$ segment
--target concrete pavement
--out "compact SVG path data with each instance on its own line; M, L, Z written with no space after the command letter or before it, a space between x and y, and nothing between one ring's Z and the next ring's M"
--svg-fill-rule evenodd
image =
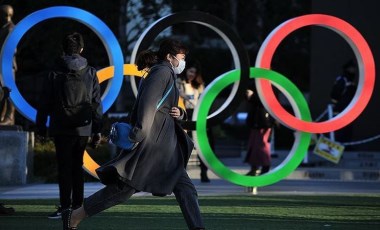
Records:
M284 180L270 186L260 187L257 190L257 195L323 195L344 194L348 195L359 194L365 194L380 195L380 187L379 183L373 182L351 182L329 181L311 181L289 180ZM58 199L58 184L30 184L28 185L9 187L0 187L0 200L11 199ZM200 196L236 195L251 195L246 188L232 184L224 180L218 179L212 179L210 183L200 183L200 179L194 179L193 181ZM85 198L103 187L103 185L95 182L96 183L85 183ZM133 196L151 196L147 193L138 193Z
M355 194L365 194L380 195L380 183L376 182L356 181L340 181L318 180L294 180L286 179L274 184L263 187L259 187L257 190L257 195L283 195L287 194L292 195L321 195L344 194L348 195ZM9 199L58 199L58 184L26 184L28 185L16 186L4 186L0 187L0 200ZM247 188L233 184L227 181L215 177L211 175L211 183L201 183L199 179L192 179L200 196L236 195L253 195L247 191ZM104 186L100 183L94 182L85 184L85 198ZM133 196L151 196L147 193L138 193Z

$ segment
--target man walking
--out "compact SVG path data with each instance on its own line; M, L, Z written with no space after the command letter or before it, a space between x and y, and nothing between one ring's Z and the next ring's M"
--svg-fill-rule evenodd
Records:
M77 208L81 206L83 202L84 190L84 182L82 166L83 164L83 156L89 137L92 136L92 144L94 148L99 144L101 135L100 135L102 112L100 88L95 69L87 64L87 60L80 55L84 47L84 43L82 35L76 32L66 36L63 40L62 44L64 55L59 58L56 70L50 73L46 82L44 98L40 103L40 107L37 114L37 128L40 135L46 135L47 130L46 126L47 118L50 114L49 135L54 137L54 141L58 166L58 179L59 185L60 205L57 211L51 214L48 218L60 218L62 210L70 208Z

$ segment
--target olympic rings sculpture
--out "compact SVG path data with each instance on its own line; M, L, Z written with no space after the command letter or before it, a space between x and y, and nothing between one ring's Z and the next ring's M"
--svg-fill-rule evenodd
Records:
M246 186L263 186L275 183L289 175L298 167L307 152L311 137L311 133L322 133L337 130L349 124L364 110L373 92L375 76L375 66L372 53L366 41L356 29L346 22L330 15L312 14L293 18L283 23L273 30L263 43L258 54L255 66L250 68L247 54L241 41L228 24L216 17L202 12L193 11L170 14L158 20L148 27L138 40L131 57L133 63L138 52L148 47L157 35L167 27L177 23L195 23L208 27L222 37L231 51L236 69L221 75L209 84L202 95L192 117L192 123L195 127L194 135L201 157L211 170L222 178L239 185ZM346 40L354 51L359 67L359 83L354 98L349 105L342 113L328 121L317 123L311 121L311 116L305 99L297 87L284 76L270 69L270 63L273 55L280 42L290 33L297 29L311 25L323 26L336 32ZM244 95L245 86L250 77L255 79L259 96L269 113L281 123L295 131L295 140L288 156L280 165L266 174L254 177L237 174L224 165L215 155L209 145L206 132L206 126L216 124L227 118L229 113L235 109ZM12 59L18 43L27 30L36 24L44 20L61 17L73 19L88 26L99 36L106 48L110 61L110 67L99 70L97 74L100 82L114 78L108 82L107 88L102 97L104 112L108 110L117 97L121 87L123 75L142 76L134 64L123 64L123 55L117 40L111 31L100 19L88 12L74 7L58 6L37 11L27 16L17 24L6 40L2 49L0 58L1 62L0 68L2 84L12 89L10 97L18 111L31 121L35 121L36 111L27 103L18 90L12 75ZM224 104L213 114L209 115L210 106L222 89L234 83L230 95ZM284 110L273 94L271 84L278 88L287 98L291 103L295 117ZM99 165L85 152L84 159L84 167L92 176L97 177L95 170ZM132 78L132 89L136 90L134 78Z

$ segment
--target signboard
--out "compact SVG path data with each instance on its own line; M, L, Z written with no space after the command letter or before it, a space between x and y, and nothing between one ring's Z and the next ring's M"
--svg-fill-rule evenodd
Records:
M318 141L314 149L314 153L334 163L338 164L341 157L344 150L344 146L336 142L334 142L327 138L323 136L321 136L318 140Z

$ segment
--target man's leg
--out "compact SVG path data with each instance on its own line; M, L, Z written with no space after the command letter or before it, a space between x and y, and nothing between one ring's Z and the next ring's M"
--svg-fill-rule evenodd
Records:
M83 163L83 157L85 148L87 143L88 137L78 137L72 153L73 164L72 171L72 205L73 209L75 209L81 206L82 206L83 202L84 194L84 184L83 167L82 169Z
M173 191L189 229L204 229L204 224L200 212L198 201L198 197L197 192L193 184L186 171L184 170L182 175L178 181Z
M64 136L56 136L54 139L56 149L56 153L58 170L59 194L60 198L60 204L63 209L68 209L71 205L72 178L72 150L75 143L75 139Z
M198 154L198 158L200 163L200 169L201 173L200 174L201 182L205 182L206 183L210 182L210 178L209 180L207 173L208 169L206 165L203 161L199 156Z

